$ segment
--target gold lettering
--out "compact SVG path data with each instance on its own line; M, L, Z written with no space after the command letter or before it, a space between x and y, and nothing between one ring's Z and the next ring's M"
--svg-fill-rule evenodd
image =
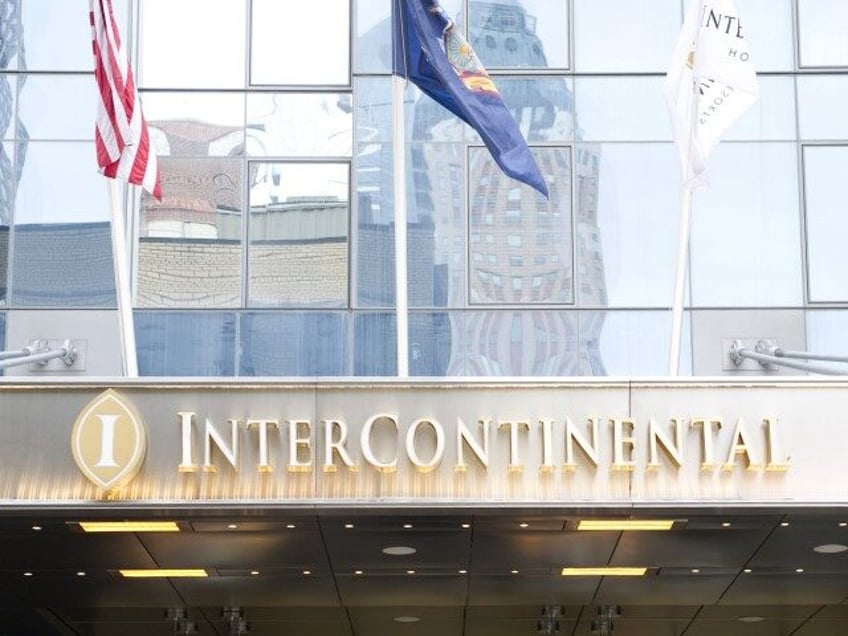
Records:
M229 447L221 435L214 427L207 417L205 424L204 463L202 467L204 472L217 472L217 467L211 462L212 448L212 442L215 445L234 470L238 473L238 456L239 452L238 445L238 419L229 419L230 429L230 442Z
M635 462L633 458L633 454L635 447L635 439L631 436L635 427L635 423L632 419L626 418L612 418L611 421L613 428L613 463L611 466L611 471L625 471L627 472L635 470ZM629 429L625 432L625 428Z
M422 418L415 421L410 427L407 432L406 439L406 452L409 459L415 467L416 471L423 473L429 473L436 469L441 462L443 457L445 440L444 432L441 426L437 421L427 418ZM432 458L427 462L423 461L418 454L415 445L416 433L423 424L429 426L435 435L435 447Z
M599 464L599 455L597 446L599 438L599 418L588 418L588 423L591 427L592 440L591 443L577 430L570 418L566 418L565 438L566 460L563 469L568 471L572 471L576 470L576 464L574 458L574 441L578 445L588 460L597 468Z
M515 422L501 421L498 426L498 430L509 430L510 450L510 461L507 468L509 473L520 473L523 469L523 465L520 458L519 439L519 434L521 430L530 431L530 426L529 422Z
M388 473L396 472L398 462L396 451L391 462L382 462L378 460L373 451L372 444L372 432L374 427L377 422L382 420L390 423L394 429L396 439L399 428L396 416L383 414L377 414L367 420L361 432L360 441L363 456L367 463L371 464L377 471Z
M287 420L289 436L289 463L287 468L288 472L294 473L299 472L311 472L313 463L311 438L312 434L312 426L310 420ZM298 435L302 427L306 429L306 437L301 437ZM306 459L301 462L301 450L306 455Z
M465 442L485 469L488 469L489 463L489 432L491 423L491 419L480 419L477 423L481 426L483 433L483 438L482 445L474 438L461 419L457 417L457 433L456 437L457 451L457 463L454 468L455 472L459 472L463 473L467 471L467 465L464 459L463 448Z
M337 467L334 462L334 452L337 453L340 459L351 472L358 472L358 467L352 460L347 452L346 445L348 430L344 421L335 419L323 420L325 436L324 451L324 463L322 467L323 472L328 473L337 472ZM333 429L339 429L339 436L337 440L333 442L334 436Z
M279 422L275 419L250 419L246 421L247 430L258 429L258 446L259 458L257 466L258 473L268 473L273 472L273 464L272 466L269 459L268 438L268 426L279 429Z
M671 421L674 426L675 441L673 444L665 434L657 425L654 418L649 418L649 461L647 465L647 470L657 470L661 467L658 458L658 447L662 447L667 456L678 469L683 465L683 420L680 418L672 418Z
M192 443L192 432L193 418L197 415L193 412L177 412L181 427L182 451L182 459L178 467L178 472L185 473L197 472L198 466L193 462Z
M733 435L726 462L722 466L722 471L732 471L735 467L736 455L742 455L746 462L747 469L751 471L763 469L763 465L753 459L752 453L748 442L749 436L744 424L743 418L739 417Z
M717 433L722 428L723 424L721 418L709 419L711 418L693 418L690 424L690 428L695 428L700 426L702 430L701 441L702 439L702 456L701 471L705 472L712 471L716 469L713 450L713 427Z
M780 448L778 430L778 418L774 417L767 417L763 419L763 423L766 429L766 433L768 453L768 462L765 468L766 471L781 472L788 471L791 465L790 457L786 456L781 460L776 460L779 455L778 449Z

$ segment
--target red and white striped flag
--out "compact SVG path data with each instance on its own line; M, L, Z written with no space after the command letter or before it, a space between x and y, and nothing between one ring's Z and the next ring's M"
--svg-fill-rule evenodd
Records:
M96 144L97 162L105 176L125 180L132 184L141 185L157 199L161 199L161 183L156 155L151 146L148 128L143 116L139 99L125 49L122 44L115 19L111 0L89 0L95 64L95 76L100 96L96 124Z

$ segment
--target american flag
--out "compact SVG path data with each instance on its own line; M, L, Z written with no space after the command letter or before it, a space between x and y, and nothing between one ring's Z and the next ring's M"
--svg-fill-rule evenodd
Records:
M100 96L96 124L96 144L97 162L105 176L125 180L132 184L141 185L157 199L161 199L161 182L156 155L152 149L147 125L143 116L139 99L125 49L122 44L115 19L111 0L90 0L90 21L92 29L95 66L95 76Z

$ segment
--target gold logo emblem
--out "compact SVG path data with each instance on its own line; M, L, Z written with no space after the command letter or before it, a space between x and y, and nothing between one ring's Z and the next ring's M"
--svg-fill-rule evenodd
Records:
M109 388L86 405L76 419L72 432L72 449L75 461L85 476L99 487L108 490L113 490L127 483L134 478L141 466L146 452L146 432L142 419L132 405L113 390Z

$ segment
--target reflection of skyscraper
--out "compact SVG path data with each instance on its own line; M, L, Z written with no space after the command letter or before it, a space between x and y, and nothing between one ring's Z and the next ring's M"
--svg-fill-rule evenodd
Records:
M449 307L462 306L466 300L480 309L451 324L452 348L448 375L596 375L605 373L597 346L604 317L597 311L579 319L576 311L545 309L545 304L604 306L606 297L604 274L597 221L597 201L599 160L597 150L583 144L575 154L566 145L536 148L535 156L552 192L548 203L504 175L482 149L472 148L468 154L469 194L467 253L464 239L466 230L462 181L464 157L451 142L462 138L462 124L432 100L420 99L415 108L412 137L428 142L412 149L411 158L417 215L432 217L435 235L434 279ZM543 46L535 32L535 17L529 16L517 0L470 2L470 43L490 68L547 67ZM529 143L568 138L575 124L570 90L562 79L541 77L500 79L497 83ZM460 264L468 258L467 277ZM580 276L575 276L574 263L580 264ZM573 199L577 204L576 214L571 213ZM578 190L572 198L572 182Z

